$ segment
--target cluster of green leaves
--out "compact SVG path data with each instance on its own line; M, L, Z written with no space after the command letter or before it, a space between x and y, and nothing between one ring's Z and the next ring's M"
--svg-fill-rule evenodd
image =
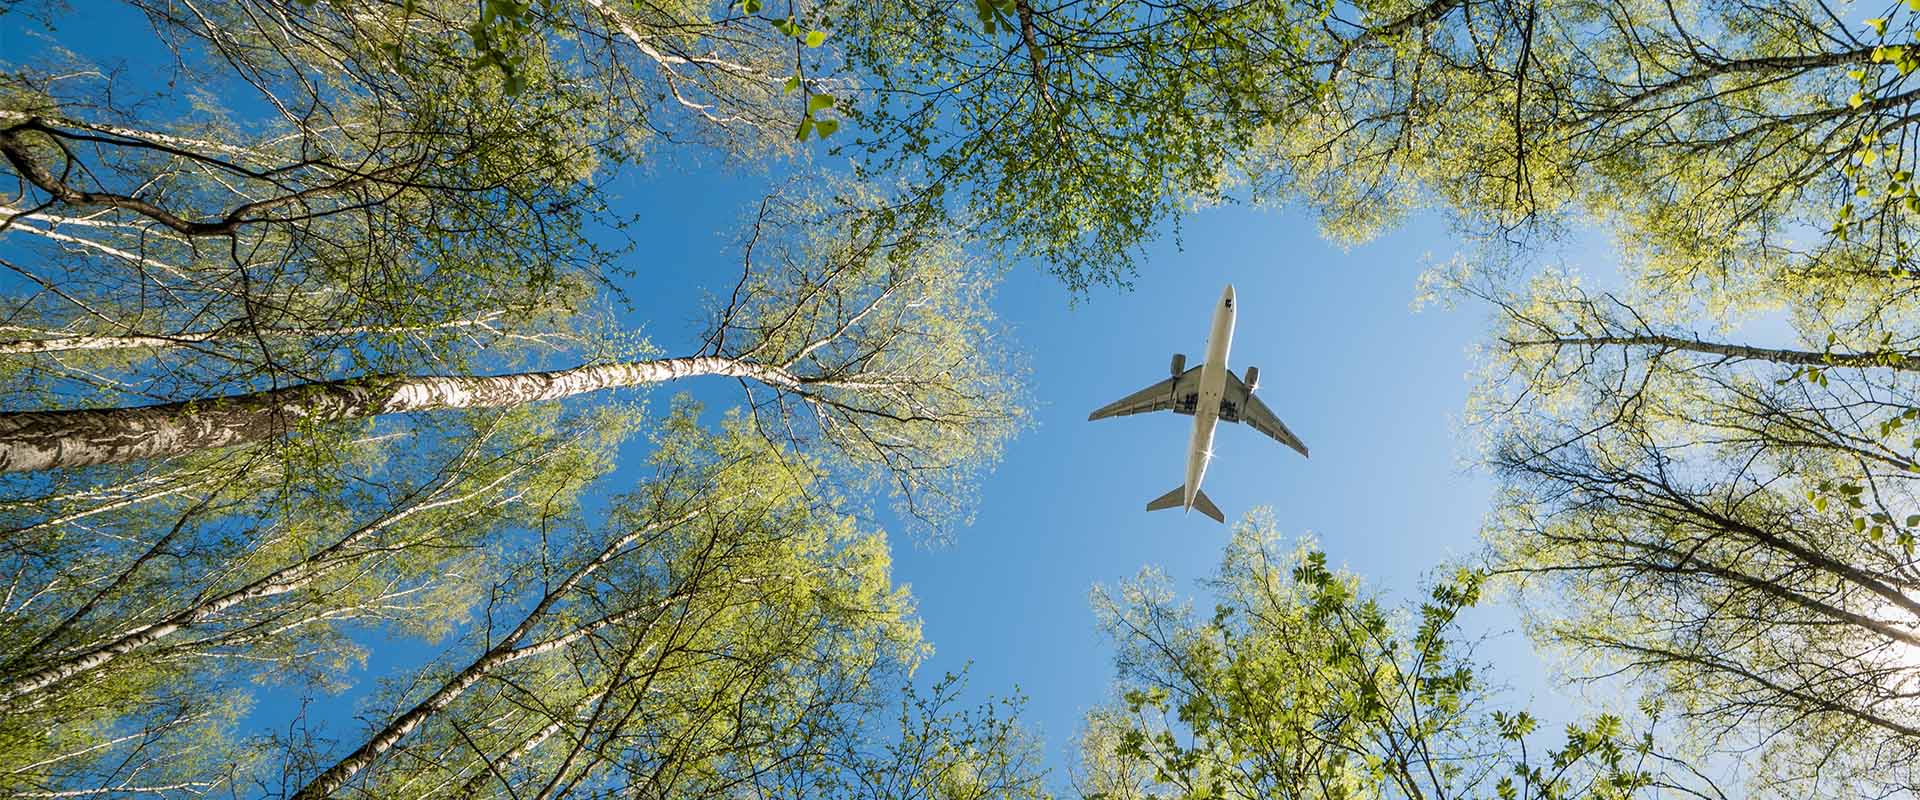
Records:
M1571 654L1576 674L1626 675L1648 696L1663 699L1702 747L1718 750L1761 791L1793 796L1850 796L1862 785L1892 791L1915 784L1902 756L1920 745L1903 723L1913 706L1903 696L1916 668L1908 635L1916 489L1912 334L1894 326L1913 319L1898 279L1846 303L1788 280L1776 285L1802 345L1747 341L1726 329L1704 331L1661 298L1587 290L1571 276L1546 274L1523 286L1455 286L1497 308L1500 326L1470 413L1503 488L1484 531L1496 569L1520 588L1536 639ZM1866 322L1835 331L1838 319Z
M819 116L819 112L832 109L839 98L829 93L816 93L810 90L802 94L802 111L795 137L797 141L805 141L811 135L823 140L838 130L840 123L838 119ZM774 30L808 48L821 48L830 36L827 31L807 26L790 10L789 16L779 18L767 18ZM807 86L797 69L782 85L782 94L790 94ZM740 0L733 5L747 15L758 15L763 8L762 0Z
M1459 615L1480 600L1481 574L1464 569L1434 587L1410 620L1384 606L1352 576L1330 570L1324 553L1306 544L1284 551L1269 513L1257 512L1238 525L1217 577L1205 582L1219 603L1210 618L1197 618L1152 571L1115 592L1096 591L1095 606L1117 646L1119 703L1092 713L1083 741L1081 786L1087 797L1114 800L1160 796L1336 798L1474 796L1489 790L1502 798L1622 798L1653 786L1657 778L1641 766L1653 743L1649 737L1629 738L1623 719L1608 714L1568 727L1566 743L1534 762L1525 747L1538 723L1530 714L1492 708L1492 691L1471 659L1471 646L1460 640Z
M394 718L491 652L501 631L527 629L517 648L564 643L486 670L488 680L462 692L357 777L374 794L389 796L455 794L489 783L488 794L513 795L517 787L546 785L575 793L657 782L689 797L722 796L749 771L780 764L799 772L823 770L823 743L846 738L916 663L924 647L908 593L892 582L886 537L832 510L833 494L817 468L774 447L733 414L711 432L699 423L697 407L684 404L652 427L649 473L616 500L596 525L572 519L541 536L497 540L486 554L492 605L445 660L375 702L376 718ZM577 758L570 744L583 736L599 742L593 758ZM487 765L489 754L519 753L510 763ZM566 735L542 735L553 724Z
M840 149L860 154L862 174L909 181L920 189L924 201L947 209L1014 253L1038 258L1076 292L1101 283L1125 283L1136 249L1193 206L1225 200L1229 185L1258 170L1255 145L1270 132L1295 120L1295 100L1318 93L1304 43L1326 7L1292 2L1157 6L1127 2L1081 3L1042 7L1015 0L997 0L931 14L910 3L850 3L834 6L837 47L864 87L844 110L859 136Z
M518 95L528 87L525 72L527 56L523 51L525 40L533 30L537 8L532 0L482 0L477 18L467 30L477 55L473 63L476 68L498 69L503 77L502 90L509 96Z
M996 460L1005 442L1027 422L1023 364L990 305L1004 267L981 255L921 206L904 204L857 182L827 179L768 200L753 220L750 262L705 336L716 354L780 367L803 383L752 396L755 421L775 436L797 432L842 469L841 481L892 495L906 519L934 523L934 529L972 516L972 477Z
M405 425L316 431L279 447L228 451L93 475L11 480L1 523L10 551L0 568L19 599L0 610L0 679L7 713L0 715L0 787L18 792L111 785L116 775L134 776L132 785L178 783L204 793L257 779L290 756L258 738L258 723L244 724L263 694L344 691L352 670L365 665L368 633L431 645L462 628L485 596L483 547L551 522L552 510L572 505L588 482L610 469L614 449L635 424L632 410L609 406L583 417L561 417L554 408L452 416Z
M1013 19L1018 10L1017 0L975 0L975 11L982 30L987 36L995 36L1002 27L1012 30L1018 30L1018 25Z
M1840 168L1841 174L1855 184L1853 197L1839 206L1829 235L1841 240L1864 231L1859 204L1877 204L1894 201L1908 213L1920 212L1920 196L1915 195L1912 170L1903 155L1900 140L1885 141L1882 137L1893 131L1881 125L1871 125L1857 136L1857 146ZM1857 83L1857 90L1847 98L1847 106L1854 111L1871 113L1883 98L1898 98L1905 78L1920 67L1920 34L1909 24L1895 26L1896 35L1906 34L1911 40L1898 44L1889 43L1889 18L1878 17L1865 20L1864 24L1880 40L1873 47L1867 64L1848 71L1847 76Z

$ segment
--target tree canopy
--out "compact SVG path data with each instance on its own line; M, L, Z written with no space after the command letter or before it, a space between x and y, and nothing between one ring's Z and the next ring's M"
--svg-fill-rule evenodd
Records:
M1503 703L1458 619L1480 599L1480 575L1464 570L1433 587L1429 598L1409 614L1393 610L1351 576L1330 570L1325 554L1306 541L1290 549L1278 537L1271 511L1257 510L1236 525L1217 574L1204 582L1217 603L1211 615L1200 615L1151 569L1115 590L1096 589L1093 600L1104 631L1116 641L1117 702L1090 713L1083 737L1078 789L1087 798L1207 797L1216 798L1621 798L1669 793L1703 798L1724 796L1718 787L1690 772L1685 761L1655 748L1651 732L1634 736L1629 726L1648 724L1644 716L1603 713L1567 727L1563 745L1539 749L1536 717Z
M1699 747L1670 753L1626 731L1650 720L1595 716L1541 755L1525 711L1501 707L1457 631L1484 578L1469 570L1400 615L1308 548L1283 553L1264 517L1238 528L1215 582L1220 613L1196 617L1151 576L1097 602L1120 654L1118 703L1093 715L1083 740L1089 796L1592 796L1719 792L1690 770L1695 758L1735 760L1755 776L1742 788L1791 796L1914 792L1920 743L1916 397L1913 113L1920 9L1789 4L1478 0L874 3L128 1L154 35L107 56L50 24L60 10L33 2L0 4L9 24L42 25L56 44L0 65L0 648L0 787L14 794L531 795L930 797L1040 796L1031 743L1003 712L958 713L951 683L899 693L923 645L873 509L889 495L905 529L946 530L969 514L972 484L1024 422L1021 363L989 306L1008 261L1037 260L1074 297L1132 277L1140 248L1198 206L1232 202L1302 205L1336 238L1355 242L1416 213L1446 216L1476 249L1431 275L1434 296L1492 312L1469 424L1503 489L1486 524L1485 580L1516 589L1536 637L1590 677L1621 676ZM697 347L665 352L625 324L623 297L648 290L655 265L629 240L611 179L665 160L698 160L769 177L703 307L685 309ZM263 686L335 689L375 636L415 643L429 655L370 691L355 742L245 733ZM700 376L733 381L737 409L709 418L632 392ZM1581 238L1603 237L1617 279L1583 277L1545 254Z

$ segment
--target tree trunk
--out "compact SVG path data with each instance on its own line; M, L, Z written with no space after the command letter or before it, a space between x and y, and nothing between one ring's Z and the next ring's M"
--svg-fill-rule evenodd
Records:
M89 648L64 652L58 660L0 685L0 708L36 701L29 696L68 679L93 670L184 629L193 627L235 606L296 591L319 579L355 545L411 516L435 508L466 502L501 485L520 470L515 469L472 491L456 497L438 497L439 488L417 504L397 509L352 531L334 543L224 595L204 600L150 624L136 627Z
M579 626L564 634L533 644L521 644L545 621L550 610L585 579L626 551L627 547L652 532L688 521L704 512L696 510L627 533L605 546L594 559L580 566L547 593L500 641L446 682L429 697L390 722L351 754L334 764L295 793L292 800L314 800L330 796L355 775L374 762L418 726L456 701L465 691L495 669L512 662L560 649L608 624L616 624L641 614L661 611L685 598L685 587L680 587L652 603L617 611Z
M225 397L138 407L0 413L0 472L20 472L128 462L274 438L301 423L323 423L407 412L446 409L503 407L561 398L604 389L638 386L704 374L748 378L782 389L799 388L804 382L782 369L726 357L704 356L585 366L562 370L489 376L381 376L312 383Z
M1584 347L1647 347L1722 356L1729 359L1760 360L1784 364L1818 367L1886 368L1901 371L1920 371L1920 357L1901 351L1821 352L1757 347L1669 336L1641 335L1566 337L1530 340L1503 340L1507 345L1518 348L1579 346Z
M475 318L409 326L352 326L329 328L249 328L239 325L205 330L160 334L97 335L51 333L18 326L0 326L0 333L27 332L35 335L23 338L0 339L0 355L23 355L83 351L131 349L159 349L236 340L250 341L256 336L275 338L314 338L374 334L413 333L464 327L487 327L489 323L504 315L500 312L492 312Z

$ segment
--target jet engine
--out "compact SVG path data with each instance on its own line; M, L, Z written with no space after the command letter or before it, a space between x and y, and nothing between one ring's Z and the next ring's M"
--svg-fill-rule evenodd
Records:
M1171 375L1177 377L1185 373L1186 355L1177 353L1172 356L1170 367Z
M1249 366L1247 369L1244 381L1248 393L1250 394L1257 390L1258 386L1259 367Z

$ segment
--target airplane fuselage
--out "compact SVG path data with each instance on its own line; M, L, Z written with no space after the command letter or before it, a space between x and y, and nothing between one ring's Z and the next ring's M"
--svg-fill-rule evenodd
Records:
M1186 474L1184 507L1191 511L1212 454L1212 447L1229 370L1227 363L1236 317L1234 288L1229 284L1216 306L1207 342L1207 349L1201 372Z
M1168 376L1088 413L1088 421L1153 412L1170 412L1193 417L1184 481L1146 503L1147 512L1174 509L1197 510L1216 522L1226 523L1226 516L1201 487L1212 458L1216 428L1222 423L1241 423L1305 456L1309 450L1255 393L1259 383L1258 369L1248 366L1244 380L1229 368L1229 357L1238 311L1234 288L1229 284L1219 297L1212 317L1203 361L1189 368L1187 354L1175 353L1168 365Z

